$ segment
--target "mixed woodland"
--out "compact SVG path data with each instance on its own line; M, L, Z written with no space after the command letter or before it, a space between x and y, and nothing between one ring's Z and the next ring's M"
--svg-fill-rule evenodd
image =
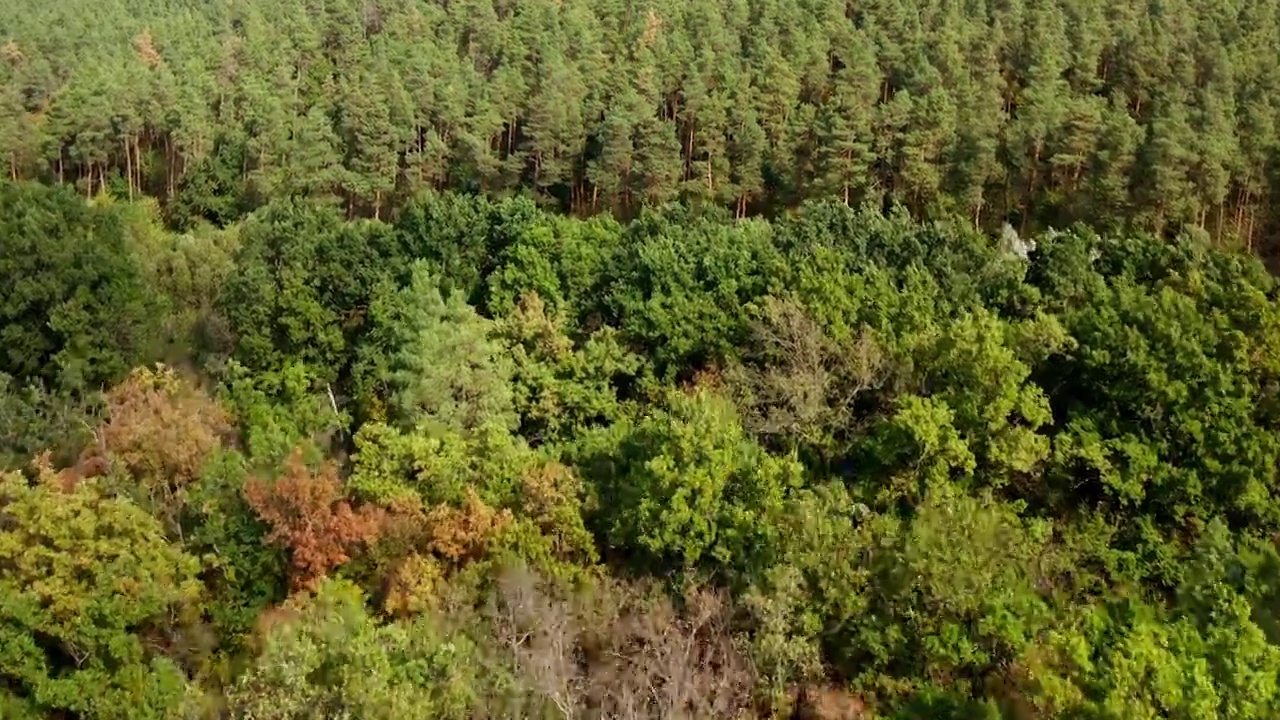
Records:
M464 720L484 718L748 718L1006 720L1263 720L1280 716L1280 282L1268 270L1280 231L1280 0L0 0L0 718L18 720Z

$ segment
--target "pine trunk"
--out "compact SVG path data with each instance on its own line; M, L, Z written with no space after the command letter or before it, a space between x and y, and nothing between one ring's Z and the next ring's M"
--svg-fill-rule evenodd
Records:
M128 137L123 140L126 159L126 181L128 196L131 201L133 198L133 156Z

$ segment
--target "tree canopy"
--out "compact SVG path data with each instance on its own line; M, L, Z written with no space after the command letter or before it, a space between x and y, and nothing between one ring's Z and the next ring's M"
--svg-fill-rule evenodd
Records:
M1280 716L1280 283L1265 265L1274 256L1280 4L1199 1L763 0L262 0L0 1L0 574L0 717L22 720L395 718L1268 719Z
M776 212L809 199L836 198L848 204L902 205L927 218L962 217L991 230L1008 221L1022 232L1083 221L1111 231L1135 227L1166 234L1187 228L1270 252L1277 116L1274 98L1280 71L1269 60L1280 16L1275 0L1240 3L1182 0L1154 5L1137 0L1095 5L1077 0L982 2L739 0L725 3L652 0L647 2L364 0L271 0L222 6L178 0L139 3L56 0L4 7L0 24L0 159L9 177L74 182L85 194L155 195L174 223L227 222L280 195L306 195L335 204L351 215L382 218L422 189L530 195L544 204L581 213L609 211L628 217L668 199L724 207L739 215Z

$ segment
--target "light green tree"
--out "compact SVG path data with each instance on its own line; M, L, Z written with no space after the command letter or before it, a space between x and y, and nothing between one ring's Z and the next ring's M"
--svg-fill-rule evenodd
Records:
M185 647L184 628L195 619L203 589L196 578L199 561L166 542L160 522L125 499L108 497L89 480L64 491L52 470L43 467L40 480L34 487L18 474L0 477L0 564L7 569L0 577L0 672L9 680L0 695L0 707L22 719L69 713L91 720L164 719L179 716L195 697L183 668L156 648L156 638L177 653L193 653L199 647Z

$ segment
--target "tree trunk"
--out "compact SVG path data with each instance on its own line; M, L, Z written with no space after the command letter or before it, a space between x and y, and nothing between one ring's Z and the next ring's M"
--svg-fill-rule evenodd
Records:
M142 184L144 180L144 172L143 160L141 154L141 143L139 139L135 139L134 147L135 157L134 168L135 166L136 184L138 193L142 195L145 191Z
M1256 205L1251 203L1249 210L1249 219L1247 235L1247 247L1250 253L1252 253L1254 249L1254 236L1256 216Z
M691 176L693 157L693 150L696 130L694 124L690 124L684 160L684 167L683 180L689 180ZM710 158L708 158L708 176L710 179Z
M1246 192L1243 186L1239 189L1235 210L1233 223L1235 227L1235 231L1238 236L1243 236L1243 216L1246 199Z
M1037 142L1033 158L1033 162L1028 180L1027 197L1022 207L1022 216L1020 224L1019 234L1026 236L1029 219L1030 210L1035 200L1035 194L1038 183L1038 171L1042 149Z
M172 138L167 132L165 135L165 159L166 181L166 200L172 200L174 193L174 186L175 160L172 143Z
M123 140L126 158L126 181L128 196L131 201L133 198L133 156L128 137Z

